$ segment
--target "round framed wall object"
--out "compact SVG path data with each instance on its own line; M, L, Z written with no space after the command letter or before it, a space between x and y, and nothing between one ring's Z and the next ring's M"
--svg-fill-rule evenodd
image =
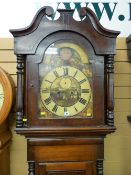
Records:
M0 70L0 125L5 121L8 116L9 113L13 102L13 93L14 89L13 86L14 88L13 82L11 78L7 72L5 72L1 67Z

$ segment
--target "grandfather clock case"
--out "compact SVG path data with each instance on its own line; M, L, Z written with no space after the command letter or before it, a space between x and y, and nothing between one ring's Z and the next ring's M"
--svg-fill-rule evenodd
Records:
M53 20L54 14L52 7L43 7L38 11L31 24L27 28L15 30L10 30L14 37L14 49L17 56L17 108L16 131L17 133L25 136L27 140L27 159L29 167L29 175L103 175L104 143L105 136L115 131L114 120L114 96L113 92L114 86L113 74L114 70L114 58L116 47L116 38L120 32L105 29L99 22L94 13L88 8L81 8L79 14L81 21L76 21L73 17L74 10L68 10L62 9L58 10L59 16L58 20Z

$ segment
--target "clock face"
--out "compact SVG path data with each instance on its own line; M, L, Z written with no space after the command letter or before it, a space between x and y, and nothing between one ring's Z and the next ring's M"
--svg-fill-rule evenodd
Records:
M5 121L8 116L9 113L12 105L13 99L13 93L14 91L13 92L14 85L13 87L13 82L7 72L5 72L1 67L0 69L0 125Z
M39 102L40 116L46 118L52 118L56 117L60 118L71 117L92 117L93 100L92 97L92 70L89 58L85 51L79 45L75 44L70 41L60 41L55 43L48 47L45 53L42 63L40 63L39 68L40 89L39 98Z
M43 80L41 84L41 99L43 103L44 106L51 112L59 116L73 116L77 114L83 110L87 105L88 104L91 97L91 91L90 84L85 74L78 69L70 66L60 66L51 71L47 73Z
M4 102L4 90L2 84L0 82L0 109L1 111L2 106Z

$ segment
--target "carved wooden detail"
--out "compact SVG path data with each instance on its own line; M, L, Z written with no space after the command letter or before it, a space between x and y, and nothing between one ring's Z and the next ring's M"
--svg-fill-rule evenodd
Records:
M99 160L97 160L97 175L103 175L103 159Z
M19 91L17 91L17 109L16 116L17 114L16 122L16 126L17 128L21 128L23 125L23 114L24 116L23 111L23 82L24 84L23 80L24 81L23 77L24 71L24 59L23 55L17 55L17 89L18 87Z
M114 126L114 55L109 55L105 58L107 58L106 66L107 80L107 125L112 126Z
M28 164L28 168L29 166L28 171L29 172L28 175L35 175L35 162L33 161L29 161Z

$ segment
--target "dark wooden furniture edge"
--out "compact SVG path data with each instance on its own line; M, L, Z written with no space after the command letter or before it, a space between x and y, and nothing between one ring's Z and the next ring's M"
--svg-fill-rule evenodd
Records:
M76 127L72 128L57 128L59 127L55 128L16 128L16 132L19 134L24 135L27 137L31 135L32 136L37 134L37 136L55 136L55 135L59 137L60 136L82 136L86 135L84 136L95 135L102 135L106 136L105 135L113 132L117 129L115 127L111 127L107 126L104 127L102 126L98 127L91 127L75 128Z
M4 146L7 145L10 143L12 135L11 131L7 131L0 134L0 150L4 148L2 147L6 147Z
M131 34L127 37L126 41L127 43L131 42Z
M40 145L44 146L51 145L53 146L58 145L74 145L78 144L76 145L93 144L101 144L99 143L103 144L104 140L104 137L95 137L97 136L93 137L69 137L65 138L61 137L57 138L52 137L50 138L29 138L28 141L29 141L28 144L31 145L35 146Z
M131 59L131 33L126 39L127 46L128 58Z

